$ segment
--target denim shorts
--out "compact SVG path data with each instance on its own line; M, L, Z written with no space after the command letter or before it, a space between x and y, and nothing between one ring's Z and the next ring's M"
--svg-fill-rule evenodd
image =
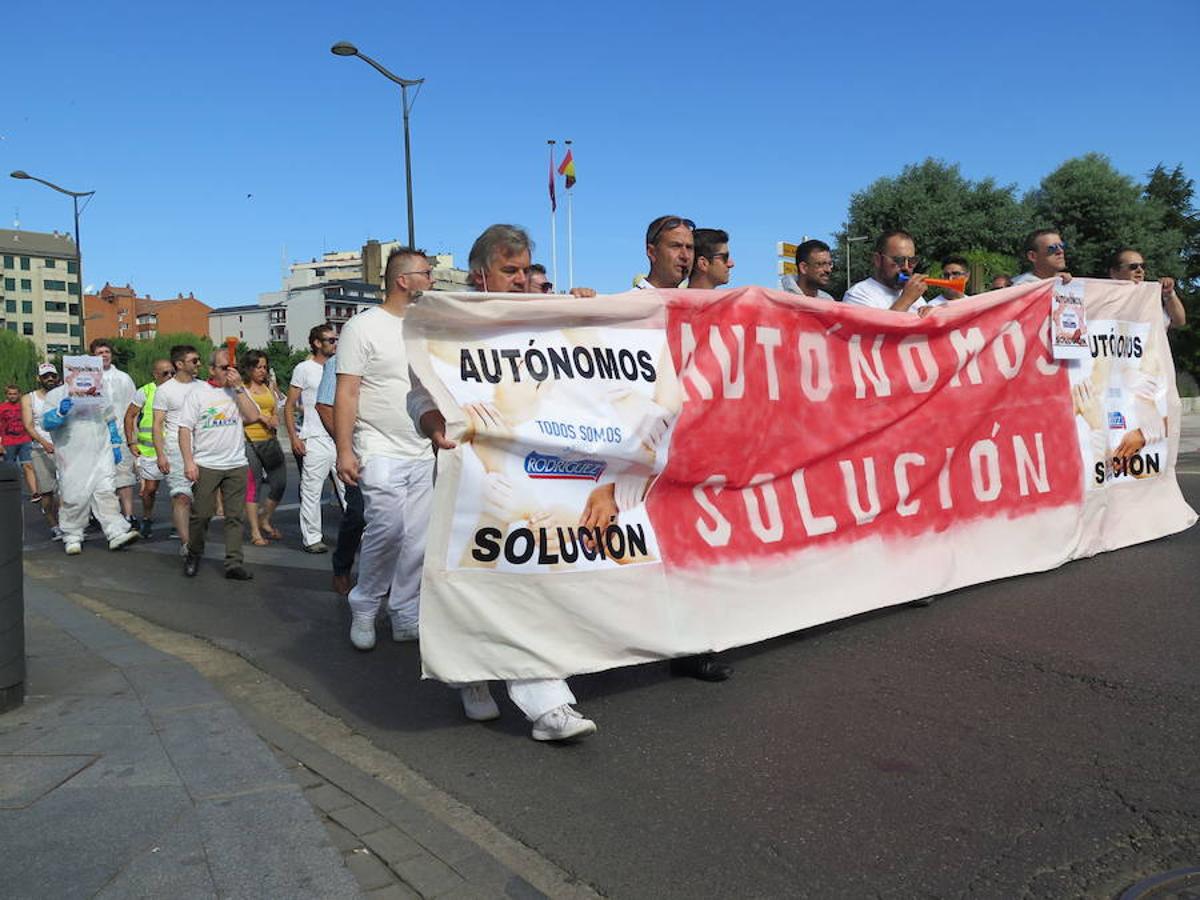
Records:
M31 450L33 443L31 440L26 442L14 445L4 446L4 458L5 462L16 463L31 463Z

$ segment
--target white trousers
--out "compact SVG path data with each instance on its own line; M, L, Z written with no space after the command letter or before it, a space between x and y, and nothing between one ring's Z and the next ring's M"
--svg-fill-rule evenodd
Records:
M126 533L131 528L121 514L112 479L107 477L102 479L95 492L86 503L72 504L63 499L59 511L59 525L64 534L64 543L81 542L90 517L93 512L100 523L106 538L110 541Z
M361 541L358 581L348 598L353 616L374 618L386 596L394 624L404 626L416 625L419 618L419 599L421 574L432 503L434 460L402 460L376 456L369 459L360 469L359 482L363 497L365 526Z
M336 449L332 438L325 434L306 438L300 481L300 524L303 543L307 546L321 542L323 538L321 508L321 498L325 479L333 473L339 503L344 506L344 487L336 475Z
M577 701L564 679L522 679L507 681L508 695L530 722L535 721L548 711L565 704L573 704Z

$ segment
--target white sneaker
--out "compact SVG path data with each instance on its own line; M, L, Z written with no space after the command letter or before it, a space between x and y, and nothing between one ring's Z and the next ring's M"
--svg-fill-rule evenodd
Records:
M474 721L489 721L499 718L500 712L492 696L487 682L475 682L460 687L460 693L466 717Z
M74 540L70 540L65 543L65 551L66 555L79 555L81 552L81 542Z
M561 741L585 737L596 732L597 727L594 722L586 718L567 704L563 704L542 715L534 722L531 735L534 740L543 741Z
M350 633L350 639L353 646L360 650L370 650L374 648L376 641L375 615L363 616L353 615Z
M419 640L419 627L418 623L404 624L399 623L395 617L391 618L392 637L395 642L406 642Z
M115 551L139 539L140 535L137 530L132 529L109 541L108 546L110 550Z

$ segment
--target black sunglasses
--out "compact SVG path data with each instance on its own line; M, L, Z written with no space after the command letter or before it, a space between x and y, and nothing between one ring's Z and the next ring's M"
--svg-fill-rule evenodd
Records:
M673 229L682 225L692 231L696 228L695 223L691 219L676 217L671 217L662 221L649 235L647 239L647 245L654 244L663 231Z

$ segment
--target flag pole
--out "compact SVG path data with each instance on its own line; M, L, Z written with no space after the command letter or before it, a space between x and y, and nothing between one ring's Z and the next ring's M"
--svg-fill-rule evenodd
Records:
M568 211L568 286L570 290L574 287L573 262L573 188L567 189ZM569 153L572 142L571 140L564 140Z
M557 268L556 212L556 204L554 190L555 168L554 152L555 140L548 140L550 159L549 171L550 175L551 215L550 219L551 223L552 272L552 280L555 284L556 290L558 281Z

